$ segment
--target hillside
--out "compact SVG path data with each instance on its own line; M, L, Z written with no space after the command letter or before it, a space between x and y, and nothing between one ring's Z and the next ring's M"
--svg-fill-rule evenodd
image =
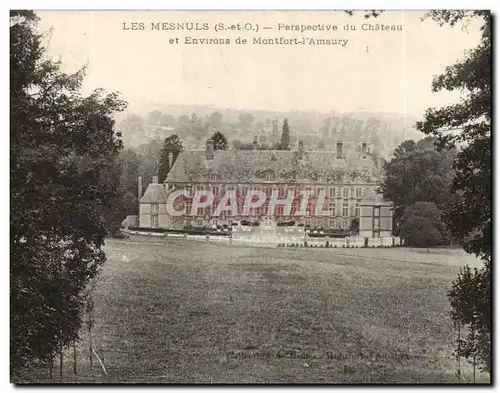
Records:
M420 139L423 135L414 128L416 118L393 113L354 112L344 113L329 112L291 111L286 112L255 110L244 110L203 106L163 105L156 102L133 107L118 120L118 128L123 134L125 147L134 147L155 140L162 140L173 133L177 133L187 148L203 148L206 139L218 130L225 134L232 149L252 142L255 138L263 148L270 148L280 140L283 120L288 119L291 131L291 142L294 147L300 138L308 150L334 150L336 141L366 141L372 143L374 149L387 159L396 146L406 139Z

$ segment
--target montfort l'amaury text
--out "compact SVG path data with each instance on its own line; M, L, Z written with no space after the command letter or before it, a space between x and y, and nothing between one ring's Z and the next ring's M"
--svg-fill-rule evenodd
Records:
M311 45L334 46L338 46L345 47L349 41L348 39L316 38L303 36L293 38L280 36L271 38L255 37L248 39L239 37L233 41L231 38L199 38L187 36L188 37L184 37L184 44L189 45L206 45L204 44L213 45L225 45L233 43L240 44L266 45L285 46L302 46Z

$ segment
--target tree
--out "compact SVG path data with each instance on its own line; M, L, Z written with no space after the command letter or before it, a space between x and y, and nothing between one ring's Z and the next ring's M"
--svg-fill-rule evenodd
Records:
M290 150L290 132L288 123L288 119L284 119L284 121L282 129L282 134L281 139L280 150Z
M163 145L161 152L159 154L158 168L158 172L159 182L164 182L168 174L172 168L178 156L183 149L183 146L177 134L173 134L165 139Z
M161 111L156 110L154 111L149 112L146 118L146 123L151 126L159 126L161 123L162 117L163 115Z
M137 183L139 175L140 161L140 157L131 149L121 151L116 163L119 167L120 179L120 186L119 191L120 199L118 204L117 202L117 207L120 209L118 218L122 220L128 215L138 214L138 206Z
M489 315L491 307L491 301L490 296L486 296L490 290L488 274L485 269L472 269L467 265L461 269L457 277L454 281L448 295L452 309L451 316L453 321L458 325L463 325L467 327L465 339L460 336L457 340L457 356L471 358L475 369L476 364L476 360L482 360L478 366L484 371L489 371L489 365L491 361L491 349L490 345L491 339Z
M252 125L254 121L254 117L252 113L243 113L238 116L240 122L241 128L243 128L245 130L249 129Z
M210 116L210 123L215 129L220 130L222 125L222 120L223 116L221 113L217 112L213 112Z
M115 93L107 94L100 88L84 98L80 92L84 69L70 76L59 71L59 64L46 58L40 35L36 30L38 18L32 11L11 11L10 16L10 141L10 177L11 181L10 222L10 317L11 371L12 375L37 361L50 361L77 338L82 322L83 292L89 281L97 275L106 258L102 248L106 232L104 210L114 198L114 191L105 180L105 172L110 169L121 147L120 135L114 132L114 115L126 107Z
M159 167L159 163L160 153L163 147L163 142L160 140L154 139L156 140L151 140L133 149L139 157L139 174L143 179L143 183L146 185L151 183L153 176L158 176Z
M119 130L123 136L123 142L125 147L137 146L143 142L145 138L145 134L143 122L142 118L138 115L130 114L124 120L120 122L119 126Z
M452 191L460 192L462 196L460 200L452 202L451 209L445 214L445 218L453 234L460 239L466 252L473 253L484 261L484 266L478 274L479 279L472 280L470 285L459 285L461 278L460 274L454 282L454 292L449 294L453 298L462 298L472 297L479 292L484 304L490 304L491 294L491 252L492 248L491 195L491 45L491 12L486 10L457 10L453 11L431 11L426 15L441 25L448 24L453 26L460 22L476 19L481 21L481 39L477 47L467 52L464 58L447 67L444 73L434 78L431 89L435 92L443 90L462 92L461 102L440 108L431 108L426 111L424 121L417 123L417 128L424 133L436 136L440 147L460 145L459 151L453 162L455 173L452 184ZM480 336L477 340L469 338L468 342L472 347L479 343L480 348L470 352L476 354L479 362L485 370L491 371L491 312L489 306L478 308L478 321L475 331ZM470 326L470 320L464 316L469 314L462 302L452 302L452 317L456 318L457 323Z
M438 151L434 144L434 138L425 138L417 142L410 140L402 142L395 150L393 158L384 164L385 176L379 188L379 192L383 193L384 197L392 202L394 209L394 221L398 223L407 207L418 202L433 202L442 210L446 210L453 196L450 190L453 175L452 162L455 153L454 149Z
M163 113L160 120L160 125L164 127L172 127L172 128L176 126L176 120L171 114L167 114Z
M218 132L215 132L211 138L211 139L214 143L214 149L217 150L227 150L228 146L228 142L226 138L221 132L217 131Z
M447 67L445 73L435 78L432 85L433 91L448 90L460 90L467 94L460 103L441 108L432 108L427 110L424 121L417 123L417 128L423 132L437 137L439 145L443 147L459 144L462 146L454 161L455 175L453 182L453 190L463 191L463 200L455 204L447 218L451 225L452 231L462 238L465 250L475 254L489 262L491 254L491 76L491 16L489 11L435 11L428 15L441 24L447 23L453 26L462 19L474 17L483 20L481 43L476 48L468 52L464 59L451 66Z
M415 247L430 247L447 243L448 239L447 230L441 220L441 212L434 202L417 202L410 206L406 207L402 219L400 235L405 240L407 245Z

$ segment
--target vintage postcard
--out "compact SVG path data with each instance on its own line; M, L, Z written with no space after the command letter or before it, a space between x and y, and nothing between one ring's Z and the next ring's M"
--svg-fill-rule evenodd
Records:
M388 10L192 11L100 11L10 10L10 177L11 181L10 340L11 383L274 384L491 384L491 70L491 13L486 10L392 11Z

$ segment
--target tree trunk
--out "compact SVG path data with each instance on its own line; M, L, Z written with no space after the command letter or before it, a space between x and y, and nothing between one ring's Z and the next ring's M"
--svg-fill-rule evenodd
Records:
M461 380L461 373L460 354L460 341L461 337L460 332L460 323L458 323L458 348L457 352L458 368L458 374L457 372L458 377L458 381L460 384Z
M89 357L90 367L92 370L92 330L93 329L89 328Z
M76 339L73 343L73 370L75 375L77 375L77 361L76 344Z
M49 379L52 380L53 378L53 361L52 357L49 361Z
M61 348L60 354L59 377L59 381L62 382L63 372L63 352Z

